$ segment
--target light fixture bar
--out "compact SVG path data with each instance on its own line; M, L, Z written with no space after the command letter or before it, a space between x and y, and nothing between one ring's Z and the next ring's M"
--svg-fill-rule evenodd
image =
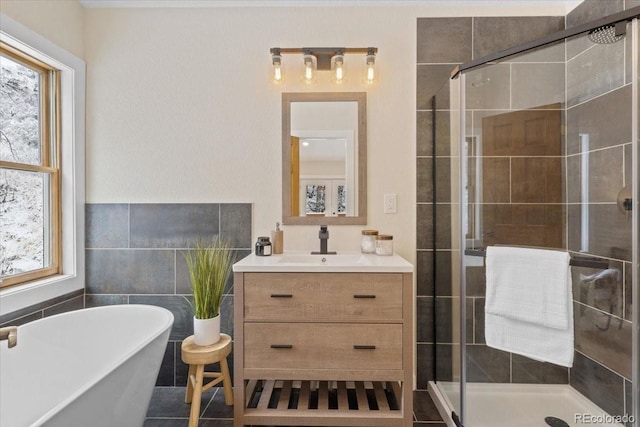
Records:
M345 81L344 55L349 54L358 54L365 55L365 64L366 70L364 80L366 84L372 84L377 78L377 74L375 64L375 57L378 51L377 47L312 47L286 48L274 47L269 50L272 56L273 73L272 74L274 83L280 83L282 80L282 55L289 54L296 54L303 55L304 66L303 77L303 81L308 84L314 83L316 71L326 71L331 70L333 73L333 81L339 85Z

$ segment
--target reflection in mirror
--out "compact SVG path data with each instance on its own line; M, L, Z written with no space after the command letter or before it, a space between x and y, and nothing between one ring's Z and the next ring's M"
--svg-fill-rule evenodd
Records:
M366 93L284 93L283 99L283 224L366 224Z

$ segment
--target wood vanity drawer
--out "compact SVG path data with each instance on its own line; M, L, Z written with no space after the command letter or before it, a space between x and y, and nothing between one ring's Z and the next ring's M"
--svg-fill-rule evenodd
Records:
M263 369L285 368L290 369L383 370L402 370L402 324L351 324L317 323L298 324L284 323L244 323L244 368Z
M244 316L246 320L321 321L401 321L403 316L402 297L402 274L387 273L381 274L343 273L244 273Z

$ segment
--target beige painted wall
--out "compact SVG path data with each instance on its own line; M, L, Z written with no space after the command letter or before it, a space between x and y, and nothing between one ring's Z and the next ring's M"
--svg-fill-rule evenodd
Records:
M84 8L75 0L1 0L0 5L0 11L48 39L60 47L80 58L84 58L84 38L83 34L84 22L83 18ZM0 21L0 29L2 24Z
M473 5L436 2L429 6L334 8L176 8L84 9L84 22L77 22L82 13L73 2L3 1L3 11L87 60L87 203L174 202L251 202L254 206L253 237L267 234L281 217L281 93L303 91L368 91L369 219L367 227L346 226L330 228L330 250L358 250L361 228L374 228L394 236L396 252L413 262L415 258L415 87L416 17L446 16L559 15L567 13L563 1L534 6L519 1L510 6L499 2ZM305 87L297 78L300 56L283 56L289 79L283 86L274 86L268 79L270 64L269 47L321 46L378 47L379 84L366 89L358 76L339 89L330 83L328 75L321 75L315 87ZM285 228L285 250L307 250L317 248L317 227L291 226ZM55 33L45 21L48 16L64 15L63 22L71 21L63 35ZM383 194L397 193L398 214L383 214ZM347 56L347 67L359 70L363 57ZM84 42L78 31L84 25Z

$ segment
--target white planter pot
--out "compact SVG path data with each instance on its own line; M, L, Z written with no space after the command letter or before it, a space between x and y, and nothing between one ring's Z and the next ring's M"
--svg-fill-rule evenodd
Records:
M217 317L206 319L198 319L194 317L194 341L196 345L205 346L213 344L219 341L220 337L220 315L216 316Z

